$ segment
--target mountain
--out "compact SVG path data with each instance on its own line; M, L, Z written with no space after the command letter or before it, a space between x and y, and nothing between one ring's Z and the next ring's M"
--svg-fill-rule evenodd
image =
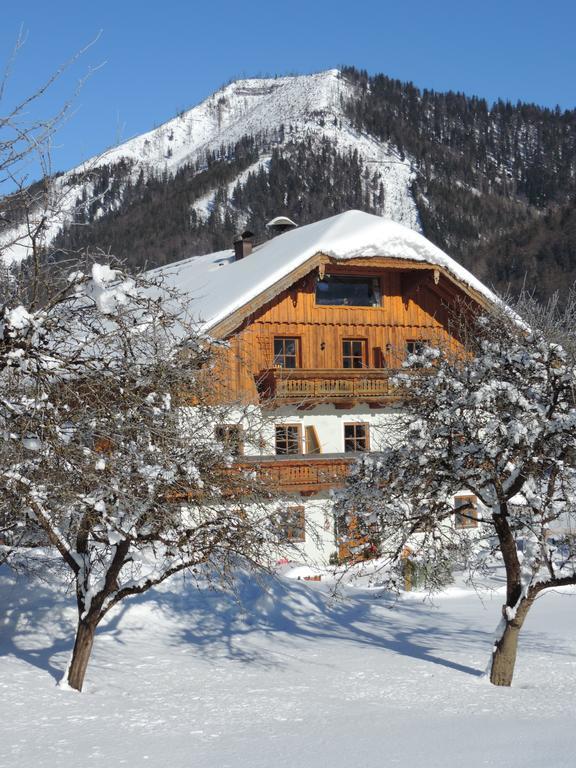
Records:
M355 97L346 103L346 112L353 125L379 139L392 142L400 151L412 157L415 179L412 190L425 234L486 282L491 283L501 291L518 291L525 285L542 299L556 290L564 291L576 278L576 233L573 226L576 191L576 110L545 109L532 104L499 102L489 106L485 100L458 93L437 93L379 75L371 76L349 67L343 73L356 88Z
M53 252L99 247L127 261L131 266L156 265L230 246L233 235L246 227L266 238L265 221L284 213L302 225L353 207L388 217L421 232L488 283L500 289L519 289L526 275L542 297L576 278L576 241L572 213L576 191L576 112L544 109L533 105L498 102L490 107L484 100L455 93L437 93L349 67L306 76L248 79L230 83L196 107L54 179L63 201L45 238ZM545 247L551 236L556 247Z

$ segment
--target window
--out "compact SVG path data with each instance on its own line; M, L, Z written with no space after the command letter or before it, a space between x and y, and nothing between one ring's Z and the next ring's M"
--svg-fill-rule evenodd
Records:
M413 355L417 355L422 353L425 348L429 346L429 341L421 339L419 340L406 340L406 357Z
M289 455L301 453L301 431L299 425L277 425L275 429L275 451L277 455Z
M288 508L283 512L278 515L278 535L281 540L291 542L305 542L305 510L304 506L294 506Z
M362 368L366 366L366 339L344 339L342 343L342 360L343 368Z
M429 340L420 339L416 340L406 340L405 356L405 360L410 367L421 368L425 366L424 360L411 358L411 356L418 356L423 354L424 350L430 346Z
M380 280L376 277L361 277L326 275L323 279L318 281L316 285L316 305L345 306L381 306Z
M344 425L344 448L345 452L354 452L369 451L369 425L362 423L352 423Z
M478 524L477 496L472 495L463 495L454 497L455 517L455 527L460 529L465 528L476 528ZM461 513L457 510L461 508Z
M274 337L274 354L273 365L278 367L287 368L296 368L300 367L299 356L300 346L298 338L290 337Z
M242 428L238 425L225 424L215 426L215 439L222 444L227 451L233 456L239 456L243 454Z

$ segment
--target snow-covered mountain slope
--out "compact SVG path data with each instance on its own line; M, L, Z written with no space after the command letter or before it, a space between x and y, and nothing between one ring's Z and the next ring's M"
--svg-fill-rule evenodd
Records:
M350 96L350 85L340 77L338 70L331 70L319 74L269 79L249 79L236 81L219 90L195 107L151 131L136 137L107 152L103 158L104 163L112 163L124 159L129 159L153 172L167 170L173 172L184 164L192 162L207 152L237 141L245 135L253 135L278 128L281 124L292 125L296 133L317 135L320 118L343 118L340 102L342 96Z
M366 170L366 186L376 183L383 186L383 200L379 214L420 231L418 213L411 191L414 172L410 158L400 154L395 146L356 131L344 113L343 102L353 97L354 86L335 69L313 75L238 80L224 87L198 105L153 130L129 140L57 178L50 198L37 214L48 219L43 238L49 243L75 213L80 199L91 201L95 194L91 173L106 166L111 168L110 178L114 178L116 167L126 183L142 176L171 176L184 166L201 165L207 154L233 144L246 136L266 137L267 144L281 147L291 142L310 140L312 151L326 138L343 154L355 151ZM6 262L21 260L26 254L29 243L25 230L0 233L0 248ZM96 215L101 215L122 206L122 183L112 199L108 198ZM193 205L200 218L210 211L213 193L208 193ZM267 169L266 156L261 154L257 167ZM227 185L230 195L237 179Z
M268 79L249 79L236 81L226 86L195 107L151 131L128 141L104 154L96 163L112 164L124 160L131 161L138 170L142 168L148 173L173 173L181 167L204 157L206 153L237 142L244 136L273 132L284 126L286 139L296 140L310 138L314 141L326 136L342 151L357 150L365 163L373 165L385 177L387 208L382 214L414 228L418 228L417 211L408 187L413 177L409 160L401 159L395 147L358 133L351 126L342 109L342 101L353 97L353 86L334 69L319 74Z

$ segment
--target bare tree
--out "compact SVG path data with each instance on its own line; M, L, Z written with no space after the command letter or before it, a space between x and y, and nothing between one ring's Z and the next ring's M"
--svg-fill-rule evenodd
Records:
M215 439L217 423L255 426L260 417L255 410L217 404L218 368L212 362L219 345L199 333L187 316L187 301L164 287L160 277L132 278L102 262L103 254L68 254L68 261L51 262L47 248L53 231L74 216L76 180L52 175L51 140L70 110L72 100L47 119L30 119L29 110L82 51L43 83L36 92L5 109L6 86L11 67L23 44L19 39L0 88L0 183L7 192L0 202L0 560L9 556L12 563L30 563L32 543L51 548L73 579L78 613L76 641L64 682L81 690L97 626L112 608L127 597L144 592L176 572L205 566L226 580L239 559L255 568L265 567L275 555L278 537L270 491L254 472L234 466L234 446ZM30 169L40 170L41 181L30 185Z
M85 260L85 254L59 254L58 264L54 263L49 252L50 239L56 229L73 218L77 203L75 186L67 183L64 177L53 172L52 161L52 148L55 135L72 113L75 99L87 80L98 67L84 69L77 79L75 88L70 97L53 108L48 106L48 98L58 80L70 71L78 72L75 66L97 41L99 35L51 72L27 95L12 97L10 92L12 76L26 47L26 34L22 28L0 76L0 320L14 307L21 305L32 311L43 305L58 300L58 291L67 285L66 276L78 259ZM13 543L27 537L16 520L8 516L8 510L0 508L0 563L10 551L2 543L9 540ZM12 342L0 334L0 353L12 347ZM77 177L85 178L92 168L87 166L77 173Z
M177 296L166 294L159 283L128 278L107 266L94 265L90 274L74 273L65 290L55 294L51 302L31 313L21 305L5 310L0 326L0 338L5 339L0 354L0 497L13 518L23 522L30 537L36 532L54 548L74 579L78 616L76 639L65 682L81 691L97 625L116 604L127 597L144 592L179 571L209 565L225 579L239 560L263 568L272 558L274 539L269 506L256 503L269 497L254 477L235 468L227 446L214 441L214 423L229 421L229 410L214 403L211 394L216 384L209 374L214 344L191 327Z
M491 660L490 679L495 686L512 684L519 632L536 597L550 588L576 584L576 471L576 405L574 395L576 379L576 306L573 298L562 313L554 302L545 309L524 299L517 308L526 314L527 324L510 311L494 311L476 318L463 308L459 315L460 331L467 352L457 358L432 349L423 350L418 359L431 375L402 375L402 384L410 389L412 409L399 426L400 437L384 452L368 456L360 463L339 502L339 511L377 533L387 583L397 589L407 565L419 572L431 590L450 582L454 569L467 569L472 575L502 564L506 575L506 598ZM455 511L454 497L459 494L463 504Z

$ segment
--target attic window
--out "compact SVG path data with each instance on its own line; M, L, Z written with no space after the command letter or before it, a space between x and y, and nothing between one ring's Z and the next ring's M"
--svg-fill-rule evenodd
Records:
M326 275L323 279L318 281L316 285L316 305L342 306L381 306L381 300L380 283L378 277L367 277Z

